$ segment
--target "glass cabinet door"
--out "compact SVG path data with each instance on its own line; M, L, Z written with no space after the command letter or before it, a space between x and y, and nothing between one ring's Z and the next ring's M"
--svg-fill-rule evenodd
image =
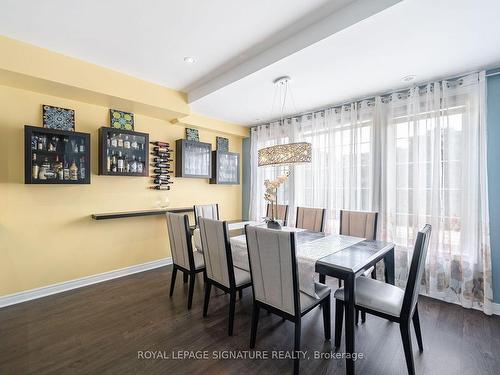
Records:
M228 152L222 151L214 151L213 156L215 160L213 175L210 182L214 184L239 184L239 154L235 153Z
M148 134L118 129L102 127L99 134L101 147L100 151L99 170L99 174L106 175L131 176L149 176L148 156L149 140Z
M176 141L176 177L211 178L211 144L200 142L180 139Z
M86 133L82 133L26 126L25 129L26 147L25 158L25 183L32 184L86 184L90 183L90 135Z

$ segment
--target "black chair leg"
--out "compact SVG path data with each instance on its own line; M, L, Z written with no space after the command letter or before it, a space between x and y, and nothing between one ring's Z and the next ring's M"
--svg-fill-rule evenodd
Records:
M376 280L377 279L376 264L375 264L374 268L371 273L371 278Z
M188 310L191 309L192 305L193 296L194 292L194 286L196 275L195 273L191 273L193 274L189 274L189 283L188 302Z
M338 279L338 286L341 287L342 287L342 279Z
M361 317L362 323L365 323L366 321L366 313L365 311L361 311Z
M205 284L205 296L204 300L203 317L205 317L207 316L209 303L211 290L211 283L207 280Z
M295 331L294 346L294 350L297 354L300 350L301 329L301 322L299 319L295 324ZM300 359L297 355L294 361L294 375L298 375L299 373L300 363Z
M359 318L360 312L356 307L355 310L355 323L357 326L359 322Z
M420 352L423 352L423 345L421 331L419 316L418 311L418 305L417 305L412 319L413 323Z
M335 329L334 346L337 350L340 346L341 342L342 331L343 319L344 309L344 305L342 300L337 299L336 301L335 314Z
M260 306L256 303L254 302L252 314L251 330L250 347L252 350L255 346L257 329L258 325L259 318Z
M400 329L404 350L407 367L409 375L415 375L414 361L413 356L411 337L410 325L410 321L402 321L400 324Z
M241 300L243 297L243 289L240 289L238 293L239 293L239 299Z
M171 283L170 287L170 291L169 296L172 297L175 285L176 277L177 273L177 269L174 265L172 272Z
M188 282L188 278L189 274L185 272L183 272L183 282L186 283Z
M322 311L323 313L323 320L324 328L325 340L329 341L330 339L331 341L331 296L329 295L330 296L326 297L322 303L323 307Z
M326 282L326 275L322 274L319 274L319 283L325 284Z
M236 293L236 291L232 291L231 293L230 291L230 301L229 320L228 331L228 335L231 336L233 335L234 317L235 313Z

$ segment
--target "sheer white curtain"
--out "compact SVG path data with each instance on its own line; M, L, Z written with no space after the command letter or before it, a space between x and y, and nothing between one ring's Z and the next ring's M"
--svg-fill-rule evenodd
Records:
M483 73L468 76L458 80L437 82L418 88L412 88L409 92L394 94L383 101L383 137L382 167L386 177L382 179L381 226L381 238L396 243L396 274L400 285L405 283L416 234L426 223L431 224L433 229L422 291L432 296L469 307L480 307L490 315L492 301L488 203L488 195L486 183L486 138L484 102L485 85Z
M295 207L300 206L327 208L327 231L337 234L339 209L376 211L380 212L379 238L396 243L397 284L404 285L417 231L426 223L433 225L433 231L422 292L434 297L461 304L465 307L478 307L490 315L492 298L487 179L486 172L485 85L483 72L451 81L437 82L390 95L354 103L253 128L251 132L251 187L250 218L259 220L265 213L264 180L283 172L283 168L257 167L257 150L274 144L304 141L312 143L313 157L311 164L292 167L290 179L279 192L279 203L290 204L290 223L294 222Z

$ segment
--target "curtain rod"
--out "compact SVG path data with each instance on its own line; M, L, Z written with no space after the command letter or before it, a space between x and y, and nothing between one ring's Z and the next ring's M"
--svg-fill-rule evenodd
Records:
M290 119L296 117L308 115L313 115L314 113L343 106L347 104L375 98L377 96L383 96L411 89L412 87L419 86L426 86L424 85L434 82L432 81L426 81L415 85L404 88L398 89L393 89L385 92L348 100L337 104L327 106L314 109L292 115L286 117L286 119ZM447 77L441 79L437 81L451 80L460 78L475 73L479 73L479 71L472 71L470 72L461 74ZM250 129L275 122L279 119L273 119L260 124L251 126ZM485 77L500 75L500 71L492 73L486 74L485 73Z

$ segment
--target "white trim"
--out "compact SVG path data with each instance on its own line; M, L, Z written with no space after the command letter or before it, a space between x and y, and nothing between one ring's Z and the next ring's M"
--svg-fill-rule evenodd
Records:
M150 270L172 264L172 258L170 257L165 258L136 265L115 270L98 274L67 281L21 292L3 296L0 296L0 308L51 295L71 290L106 281Z
M496 315L500 316L500 303L492 303L492 312L495 316Z

